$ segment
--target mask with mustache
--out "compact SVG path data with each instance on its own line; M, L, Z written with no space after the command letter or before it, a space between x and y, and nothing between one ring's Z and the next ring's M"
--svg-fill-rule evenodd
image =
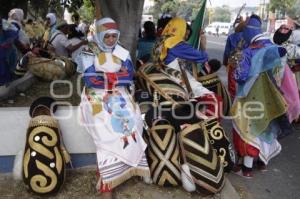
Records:
M274 32L273 40L275 44L280 45L287 41L291 35L292 34L292 30L287 31L289 32L283 33L280 28L277 30L276 30L275 34Z

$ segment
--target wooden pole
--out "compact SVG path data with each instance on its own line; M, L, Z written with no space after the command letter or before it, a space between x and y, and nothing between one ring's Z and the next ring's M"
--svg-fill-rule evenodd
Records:
M182 79L184 83L186 86L187 92L188 90L188 94L189 96L187 97L191 98L194 97L194 93L193 92L189 81L185 70L186 67L183 61L184 60L178 60L179 66L181 71Z

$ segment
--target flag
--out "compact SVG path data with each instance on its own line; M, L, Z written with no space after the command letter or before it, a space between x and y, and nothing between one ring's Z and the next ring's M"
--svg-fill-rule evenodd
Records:
M202 27L203 26L205 13L206 5L207 0L203 0L198 13L192 24L192 34L189 40L188 39L188 43L192 45L195 49L199 49L200 47L199 38L199 34L200 30Z

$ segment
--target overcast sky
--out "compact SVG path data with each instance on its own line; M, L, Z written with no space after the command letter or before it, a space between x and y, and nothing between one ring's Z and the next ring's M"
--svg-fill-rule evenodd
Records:
M207 7L211 7L211 6L212 3L212 7L220 6L225 5L227 5L231 7L238 7L242 6L242 4L246 2L247 3L246 5L251 7L254 6L258 6L260 2L266 1L264 2L266 3L270 1L268 0L210 0L211 3L210 5L209 1L207 4ZM153 1L149 0L145 0L145 5L143 6L149 6L154 4Z
M246 2L246 6L248 7L249 6L258 6L260 2L263 2L263 0L210 0L211 4L210 5L209 1L207 6L209 6L210 7L212 3L212 7L220 6L225 5L227 5L231 7L238 7L242 6L242 4ZM266 3L269 0L265 0Z

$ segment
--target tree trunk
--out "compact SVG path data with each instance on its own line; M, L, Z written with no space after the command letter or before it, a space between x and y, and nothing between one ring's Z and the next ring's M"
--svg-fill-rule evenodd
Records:
M138 31L140 27L142 13L143 11L144 0L112 0L114 1L108 0L97 0L100 1L101 11L102 17L110 17L116 21L118 25L121 32L120 39L121 43L124 47L130 51L133 61L135 61L136 50L138 35Z

